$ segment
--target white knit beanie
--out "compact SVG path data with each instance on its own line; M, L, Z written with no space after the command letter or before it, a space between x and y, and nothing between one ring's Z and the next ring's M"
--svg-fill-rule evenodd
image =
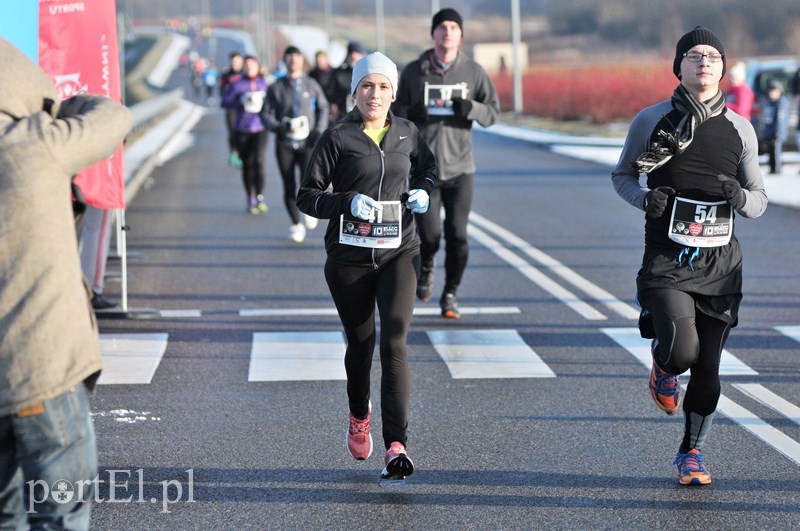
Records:
M387 57L379 52L373 52L361 58L354 66L351 82L351 94L354 94L361 80L366 76L370 74L380 74L386 77L391 84L393 97L396 96L398 81L398 73L396 65Z

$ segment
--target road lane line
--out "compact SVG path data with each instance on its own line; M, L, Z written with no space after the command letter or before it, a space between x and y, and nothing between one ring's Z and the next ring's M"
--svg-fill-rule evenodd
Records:
M652 365L652 357L650 351L650 340L641 338L638 328L634 327L626 327L622 328L601 328L601 331L625 349L640 361L643 365L649 369ZM726 350L723 349L720 366L720 375L731 376L751 376L758 375L758 372L750 367Z
M515 330L436 330L426 332L436 351L445 362L452 377L456 379L520 378L536 378L555 377L556 375L532 349L528 346Z
M311 309L243 309L238 312L241 317L275 317L298 316L339 316L335 308L313 308ZM522 312L518 307L512 306L500 306L472 307L467 306L458 308L462 315L486 315L509 314L518 314ZM438 307L418 307L413 310L413 315L440 315L441 309Z
M203 316L201 310L188 310L160 310L159 315L163 318L198 318Z
M316 332L278 332L254 333L253 337L248 378L249 382L274 381L307 381L330 380L346 380L344 365L344 356L346 345L343 333L339 331L318 331Z
M484 230L494 234L519 250L538 263L551 271L596 301L622 317L628 319L639 319L639 310L634 306L623 302L607 291L588 280L546 253L533 246L510 231L473 211L470 215L470 220L473 224L481 226Z
M571 292L550 278L505 247L499 242L473 224L469 230L469 235L476 239L496 255L516 269L522 274L583 317L589 320L605 320L607 317L579 298Z
M786 336L791 338L800 343L800 326L779 326L774 329L780 332Z
M721 395L717 408L718 411L778 451L796 464L800 465L800 444L738 404L729 399L725 395Z
M733 387L750 397L787 418L796 424L800 425L800 408L791 403L759 384L733 384Z
M724 395L720 395L717 411L756 436L795 463L800 465L800 444ZM638 328L606 328L601 330L636 357L644 365L650 369L652 362L649 347L649 341L640 337ZM757 375L755 371L730 354L723 350L720 375ZM742 387L738 384L732 384L737 388Z
M149 384L166 350L168 339L168 333L140 333L135 334L100 334L99 339L103 367L98 384Z

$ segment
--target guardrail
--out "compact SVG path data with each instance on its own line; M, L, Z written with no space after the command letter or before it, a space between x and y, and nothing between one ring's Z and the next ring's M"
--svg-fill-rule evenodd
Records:
M165 117L172 108L173 108L183 99L184 93L183 89L175 89L138 103L130 107L132 115L132 126L128 136L134 138L157 121Z

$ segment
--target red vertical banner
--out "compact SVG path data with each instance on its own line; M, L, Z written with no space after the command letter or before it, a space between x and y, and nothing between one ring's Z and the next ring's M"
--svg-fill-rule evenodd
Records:
M116 0L39 0L39 66L53 81L61 98L65 99L82 92L109 97L117 102L121 101L121 86L117 33ZM87 203L98 208L111 209L125 207L124 188L123 151L121 145L114 155L93 165L80 173L76 180Z

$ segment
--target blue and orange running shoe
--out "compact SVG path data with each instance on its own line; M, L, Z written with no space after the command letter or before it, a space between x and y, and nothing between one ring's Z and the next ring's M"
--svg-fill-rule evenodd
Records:
M677 474L681 485L706 485L711 484L711 476L710 472L704 464L701 451L693 447L689 452L685 454L678 452L673 464L677 466Z
M654 402L658 407L669 415L675 414L681 402L681 396L679 380L678 376L670 374L660 369L655 361L655 349L658 344L657 338L651 342L651 353L653 360L649 383L650 392Z

